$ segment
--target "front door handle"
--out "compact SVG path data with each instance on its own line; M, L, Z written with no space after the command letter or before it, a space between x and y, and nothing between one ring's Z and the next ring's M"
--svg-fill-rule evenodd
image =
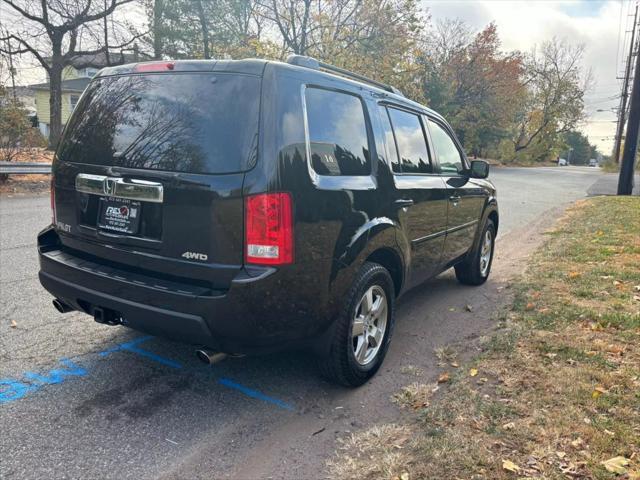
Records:
M457 204L461 199L462 198L458 195L453 195L449 197L449 199L452 203Z
M414 201L411 199L396 199L394 203L396 206L404 208L410 206L414 204Z

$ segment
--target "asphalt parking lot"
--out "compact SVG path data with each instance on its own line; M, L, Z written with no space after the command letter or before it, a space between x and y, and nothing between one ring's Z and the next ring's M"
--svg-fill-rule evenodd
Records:
M405 365L417 366L423 373L422 382L436 377L438 372L433 350L437 345L471 342L491 327L490 314L503 296L508 277L521 268L529 247L535 246L537 236L569 202L584 197L592 186L612 183L599 169L571 167L528 169L493 169L491 176L499 191L501 222L495 275L483 288L460 287L449 271L409 293L400 303L395 337L383 369L371 382L356 391L336 387L319 378L313 362L304 352L230 359L210 367L198 362L191 347L151 337L120 327L102 326L80 313L58 314L51 305L51 297L37 283L36 233L50 221L48 196L0 198L0 453L0 478L305 478L321 476L325 459L333 451L335 439L349 431L393 419L398 413L388 399L401 386L412 381L401 373ZM465 310L465 305L473 305L472 313Z

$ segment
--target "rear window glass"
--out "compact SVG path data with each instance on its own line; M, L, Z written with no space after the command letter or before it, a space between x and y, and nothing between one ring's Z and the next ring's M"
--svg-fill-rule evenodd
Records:
M371 170L366 125L363 106L361 100L353 95L315 88L308 88L305 92L306 105L312 166L316 173L322 175L339 176L355 176L370 175Z
M175 73L105 77L91 81L71 119L58 152L59 160L71 162L196 173L227 173L243 171L250 167L255 156L259 117L260 79L256 77L230 74L181 74Z

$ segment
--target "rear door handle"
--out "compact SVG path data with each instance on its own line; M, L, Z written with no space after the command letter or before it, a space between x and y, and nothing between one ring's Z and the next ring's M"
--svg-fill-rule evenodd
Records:
M398 199L396 200L395 200L394 204L399 207L406 207L410 206L414 204L414 201L411 199Z

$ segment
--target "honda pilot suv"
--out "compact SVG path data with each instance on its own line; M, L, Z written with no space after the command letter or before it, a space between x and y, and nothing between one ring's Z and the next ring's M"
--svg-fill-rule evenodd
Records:
M260 60L151 62L104 68L89 84L66 127L53 162L51 200L53 223L39 234L40 282L55 297L54 304L60 312L82 311L101 323L124 326L221 353L251 354L282 349L303 349L317 354L324 375L350 387L362 384L378 370L388 350L393 331L396 300L402 293L453 266L461 284L481 285L489 276L498 224L497 196L484 161L468 161L449 124L435 112L404 97L397 89L307 57L292 56L286 63Z

